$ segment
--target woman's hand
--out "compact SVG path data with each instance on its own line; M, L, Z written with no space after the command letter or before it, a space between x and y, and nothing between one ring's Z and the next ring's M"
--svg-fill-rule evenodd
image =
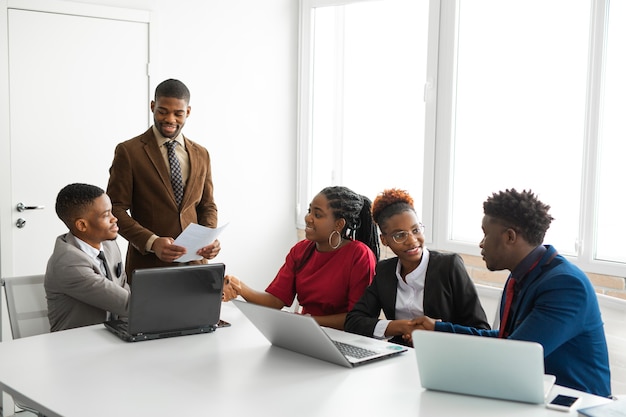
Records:
M238 297L241 293L241 282L238 278L234 276L226 275L224 278L223 294L222 299L224 301L229 301Z

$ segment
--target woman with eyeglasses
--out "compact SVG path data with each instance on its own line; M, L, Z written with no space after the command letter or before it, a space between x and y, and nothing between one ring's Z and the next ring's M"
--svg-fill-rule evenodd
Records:
M380 237L382 244L389 247L397 257L378 261L374 280L347 316L345 324L346 331L377 338L390 338L392 342L411 346L411 333L414 329L409 322L412 318L425 315L446 321L484 329L490 328L473 283L459 254L430 251L424 245L424 226L419 220L413 205L413 199L405 190L387 189L376 197L372 206L372 215L381 232ZM381 309L385 318L380 318Z
M305 239L297 243L289 252L283 265L274 279L264 291L256 291L234 276L226 276L223 300L228 301L239 296L243 297L246 301L279 309L292 304L296 296L304 314L311 314L320 325L339 329L343 329L346 315L358 300L372 280L379 255L379 244L376 226L373 221L371 211L371 202L368 198L358 194L346 187L334 186L325 188L312 199L305 217Z

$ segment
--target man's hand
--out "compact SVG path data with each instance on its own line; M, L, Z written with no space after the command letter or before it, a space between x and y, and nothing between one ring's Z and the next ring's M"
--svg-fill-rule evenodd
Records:
M436 320L426 316L421 316L409 320L408 324L408 328L412 329L411 331L403 334L402 336L403 340L404 340L412 346L412 334L411 334L413 330L430 330L430 331L434 330L436 322L442 320Z
M412 333L412 331L417 329L416 325L410 320L399 319L397 320L392 320L387 327L384 335L388 337L393 336L401 336Z
M210 244L198 250L197 253L199 255L206 259L212 259L216 257L220 251L221 248L219 240L216 239Z
M420 316L410 320L411 325L415 327L415 329L420 330L434 330L435 328L435 323L442 320L439 320L433 319L427 316Z
M153 242L152 249L153 251L159 259L165 262L172 262L176 259L185 254L186 254L186 248L174 244L174 239L170 237L159 237Z
M223 294L222 299L224 301L229 301L238 297L241 293L241 284L239 280L234 276L226 275L224 278Z

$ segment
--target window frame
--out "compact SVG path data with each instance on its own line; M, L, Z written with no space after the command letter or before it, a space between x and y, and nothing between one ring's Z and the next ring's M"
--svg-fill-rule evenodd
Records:
M451 240L451 187L455 129L454 117L459 10L460 0L429 0L429 16L427 64L427 77L424 83L425 116L423 202L420 213L426 228L426 244L437 249L476 256L480 255L479 242L472 244ZM580 233L577 244L577 255L568 258L582 269L588 272L626 277L626 263L594 259L597 193L603 77L605 58L605 44L609 14L609 0L593 0L590 15L590 42L587 65L587 92L582 171L581 214L579 221ZM311 83L312 46L311 25L312 9L318 7L344 5L358 2L383 0L301 0L298 102L298 168L296 184L296 227L302 228L311 193L311 163L310 159Z
M309 200L317 190L312 190L310 177L312 172L310 156L312 152L311 133L312 105L312 58L313 54L312 17L312 9L319 7L348 5L350 4L385 0L300 0L299 47L298 110L297 172L296 177L296 200L295 204L296 228L304 229L304 216L308 208ZM424 154L423 201L433 201L434 197L435 153L435 148L437 85L437 65L439 49L437 43L429 42L427 49L427 57L426 80L424 80L424 97L426 113L424 122L425 138L433 138L424 142ZM440 10L439 6L440 0L429 0L429 16L428 39L437 38L438 26L431 23L438 22ZM424 204L421 217L423 221L432 224L434 207L432 204ZM341 158L336 156L334 160L337 176L336 180L340 183L341 173ZM428 227L425 232L426 242L432 242L432 231ZM335 150L343 149L341 144L336 144Z

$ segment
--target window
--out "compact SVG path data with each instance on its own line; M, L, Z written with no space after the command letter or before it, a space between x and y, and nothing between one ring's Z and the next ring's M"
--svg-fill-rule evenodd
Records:
M303 84L301 105L307 120L301 150L301 160L310 168L301 176L298 221L302 222L312 196L328 185L345 185L373 200L378 193L391 186L407 189L421 206L423 176L425 115L423 94L426 77L426 65L428 29L428 2L409 0L384 0L331 5L327 2L305 1L308 12L303 15L309 29L303 37L303 54L311 59L307 78L300 78Z
M531 189L551 208L554 219L545 240L587 271L623 276L626 272L626 251L620 241L626 233L626 222L621 221L620 181L626 174L621 158L626 152L626 128L622 122L626 109L626 59L622 52L626 46L626 3L603 0L449 0L411 1L389 0L302 0L302 34L299 203L305 210L313 193L329 183L346 185L372 197L386 187L407 188L421 208L430 247L476 255L481 237L482 202L494 192L508 188ZM403 93L392 98L390 89Z
M450 187L451 201L450 240L478 243L482 236L479 220L482 216L482 202L495 191L511 188L532 190L551 207L551 214L555 218L545 238L563 254L576 255L579 228L582 181L589 15L589 1L554 0L531 0L519 1L484 0L462 2L460 6L458 33L455 123ZM568 10L568 19L562 19L563 10Z
M608 34L606 42L606 54L601 119L598 184L598 208L596 228L597 232L597 244L594 258L600 260L626 263L626 247L623 242L626 231L626 223L623 219L625 199L622 190L622 183L626 176L626 169L623 158L626 154L626 126L623 121L626 114L626 60L623 53L626 47L626 3L622 1L615 1L610 3L610 16L608 22Z

